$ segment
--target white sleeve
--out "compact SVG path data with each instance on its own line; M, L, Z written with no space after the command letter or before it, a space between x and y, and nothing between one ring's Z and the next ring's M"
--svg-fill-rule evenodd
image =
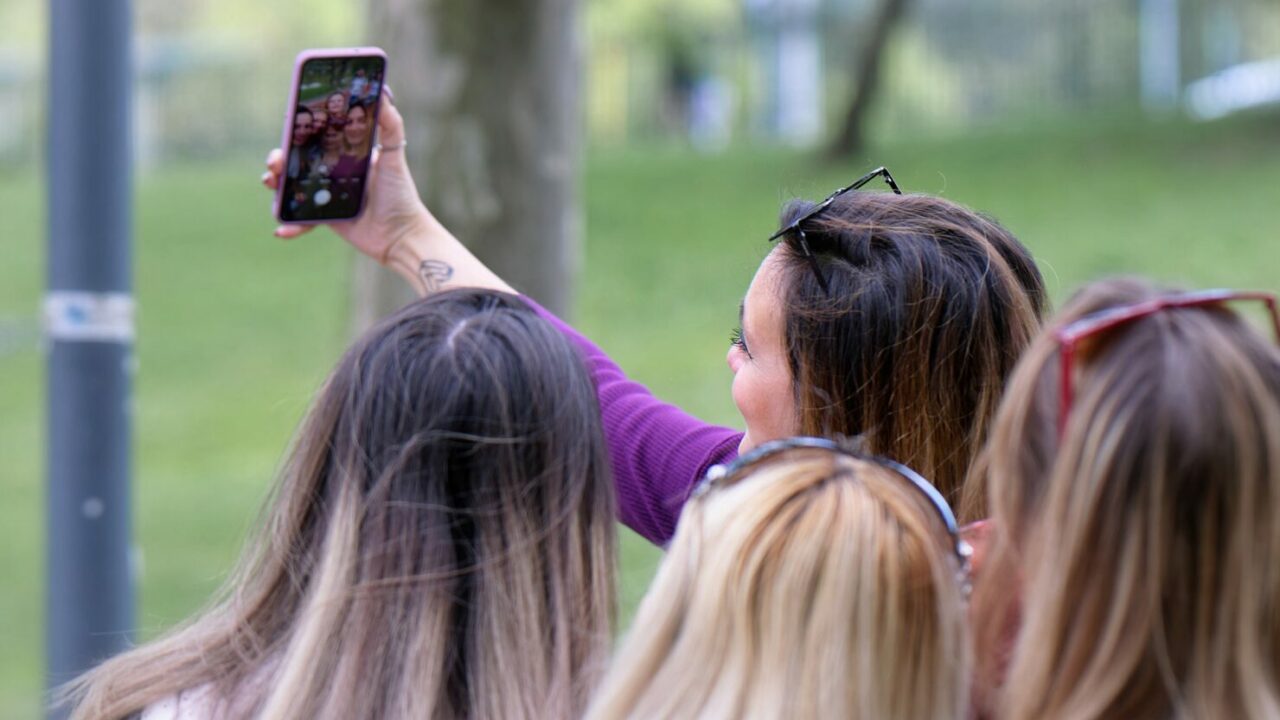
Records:
M187 690L154 703L143 710L140 720L209 720L211 710L209 692L209 687L205 685L196 688Z

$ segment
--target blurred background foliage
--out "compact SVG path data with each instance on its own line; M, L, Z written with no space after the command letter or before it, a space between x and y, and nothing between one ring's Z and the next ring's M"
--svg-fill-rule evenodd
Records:
M842 112L872 0L583 0L586 252L575 321L640 380L709 421L736 424L723 357L739 299L762 256L780 204L791 196L819 197L876 164L887 164L905 189L940 194L995 215L1032 248L1056 300L1087 279L1120 272L1144 273L1179 284L1280 289L1280 117L1267 100L1268 68L1280 55L1280 7L1268 0L1061 0L915 0L889 46L871 146L852 159L829 162L817 150ZM347 341L350 253L325 231L288 244L272 240L268 197L257 184L262 154L278 140L293 57L300 48L365 43L361 4L338 0L137 0L135 284L139 305L134 497L141 636L147 638L202 606L230 566L302 412ZM45 226L42 158L48 4L30 0L0 1L0 282L0 719L40 716L43 603L43 370L38 313L43 287ZM624 606L633 608L657 560L656 551L630 537L624 545ZM1214 121L1195 99L1260 106ZM391 85L430 81L431 69L397 66L391 58ZM1176 8L1175 23L1151 10ZM1142 35L1152 21L1170 32Z
M953 137L979 129L1006 128L1155 111L1175 114L1193 103L1193 83L1229 69L1280 57L1280 8L1271 0L1067 0L1051 3L1022 0L904 0L907 14L888 46L872 125L875 137ZM746 142L781 142L794 146L811 146L829 135L845 109L854 72L880 0L583 0L587 140L593 147L680 141L706 151ZM281 85L287 86L292 57L300 47L363 43L362 4L338 0L257 3L246 0L141 0L136 3L138 72L136 106L137 152L146 167L173 160L218 157L230 152L257 152L263 138L280 131ZM8 0L0 6L0 99L14 111L0 128L0 161L36 163L43 108L40 102L46 43L44 5L33 0ZM399 68L392 62L391 82L429 81L431 68ZM1273 67L1254 84L1270 84L1270 101L1280 101L1280 70Z

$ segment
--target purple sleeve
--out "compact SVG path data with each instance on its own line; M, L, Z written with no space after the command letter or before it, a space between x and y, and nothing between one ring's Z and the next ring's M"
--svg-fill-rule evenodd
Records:
M581 350L596 384L617 492L621 522L656 545L665 545L673 535L682 506L693 488L710 466L735 459L742 433L732 429L704 423L674 406L658 400L641 384L628 379L621 369L598 347L559 318L527 297L525 301L540 315L552 323Z

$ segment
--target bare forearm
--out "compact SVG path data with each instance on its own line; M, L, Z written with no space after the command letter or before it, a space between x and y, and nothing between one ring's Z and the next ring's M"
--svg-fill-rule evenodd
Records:
M390 248L384 263L408 282L420 296L455 287L476 287L511 292L516 291L480 261L477 257L430 214L425 212L419 220L409 225L411 229Z

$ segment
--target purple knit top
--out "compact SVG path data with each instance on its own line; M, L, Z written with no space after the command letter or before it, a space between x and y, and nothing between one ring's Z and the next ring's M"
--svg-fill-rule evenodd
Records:
M525 296L525 301L541 316L553 324L581 350L596 385L617 494L621 522L656 545L665 545L673 535L682 506L695 486L710 466L735 459L743 433L732 429L704 423L672 405L660 401L644 386L628 379L623 371L598 347L563 321Z

